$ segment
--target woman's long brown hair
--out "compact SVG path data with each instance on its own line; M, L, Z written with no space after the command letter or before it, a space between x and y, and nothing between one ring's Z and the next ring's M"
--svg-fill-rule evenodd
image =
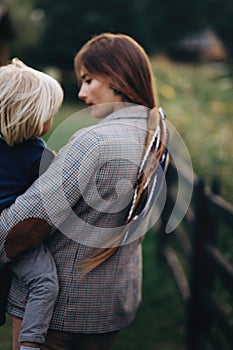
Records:
M98 248L93 255L88 256L78 264L81 271L81 275L84 275L97 267L110 257L118 248L134 217L134 215L140 201L146 182L153 177L161 163L167 143L167 135L166 126L162 115L156 107L156 95L154 79L149 59L143 48L132 38L126 35L122 34L103 33L89 40L80 50L77 54L74 60L75 71L78 77L83 66L89 73L98 76L103 76L109 83L111 87L121 93L124 101L146 106L150 110L148 118L148 128L145 147L145 153L143 157L141 171L139 171L134 192L134 196L125 228L112 244L112 248ZM156 147L152 147L155 143L155 137L159 140ZM156 136L157 129L160 133Z

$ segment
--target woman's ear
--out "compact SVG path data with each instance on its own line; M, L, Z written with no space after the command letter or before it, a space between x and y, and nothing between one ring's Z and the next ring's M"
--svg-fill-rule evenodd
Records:
M115 89L113 89L114 94L116 95L120 95L121 93L119 90Z
M121 92L110 85L109 87L112 89L115 95L120 95L121 93Z

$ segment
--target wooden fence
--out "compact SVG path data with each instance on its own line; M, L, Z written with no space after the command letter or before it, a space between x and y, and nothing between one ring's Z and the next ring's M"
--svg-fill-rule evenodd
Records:
M217 194L218 190L217 181L213 185L211 191L206 189L203 182L200 178L195 177L194 189L191 204L181 224L170 234L165 234L165 228L175 202L174 188L178 185L175 167L171 165L168 170L167 177L168 194L166 204L162 214L161 222L159 251L168 264L175 279L184 304L186 319L184 320L186 333L185 350L222 350L233 349L233 257L233 206ZM227 249L221 252L219 241L222 235L226 236Z

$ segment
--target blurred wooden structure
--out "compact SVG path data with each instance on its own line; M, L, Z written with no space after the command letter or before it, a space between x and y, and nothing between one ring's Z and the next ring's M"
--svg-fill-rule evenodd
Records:
M181 224L170 234L165 234L165 228L176 200L177 182L176 168L170 164L167 175L167 181L168 191L166 204L162 214L161 220L159 254L169 266L183 300L187 318L184 320L186 332L185 350L204 350L233 349L233 310L232 306L233 294L233 238L232 234L233 222L233 206L218 195L218 184L214 182L211 191L206 189L202 180L196 176L191 204ZM221 232L229 233L227 240L231 259L226 259L226 252L222 252L217 242ZM188 182L188 177L183 174ZM216 339L215 333L219 334ZM219 341L223 343L216 345Z
M172 55L173 59L194 62L202 62L206 63L211 62L223 62L228 60L229 58L228 52L226 48L220 38L210 29L207 29L200 32L188 35L182 39L177 42L173 49Z
M5 5L0 3L0 66L3 65L7 64L9 59L9 46L12 39L13 41L14 35L14 31L12 23L10 17L9 11Z

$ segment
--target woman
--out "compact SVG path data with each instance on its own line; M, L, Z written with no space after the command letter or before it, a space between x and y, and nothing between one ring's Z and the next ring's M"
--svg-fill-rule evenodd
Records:
M166 144L167 135L164 121L156 108L156 104L153 77L148 57L140 45L130 37L122 34L103 33L95 37L85 44L77 54L74 61L75 72L82 81L78 96L88 105L93 115L101 120L98 125L76 132L66 146L62 148L49 168L13 206L3 212L0 219L1 246L1 261L5 262L13 258L26 248L31 247L50 233L50 226L53 234L45 242L53 254L57 266L60 290L46 341L41 349L78 349L82 350L109 349L120 329L129 325L134 318L141 299L141 238L146 231L147 217L133 226L135 219L139 218L145 207L155 182L153 181L160 165L164 168L166 161ZM15 279L11 288L7 312L13 317L14 343L14 350L17 349L17 335L23 314L23 309L28 291ZM28 245L22 244L21 237L28 237ZM135 229L139 224L140 230Z

